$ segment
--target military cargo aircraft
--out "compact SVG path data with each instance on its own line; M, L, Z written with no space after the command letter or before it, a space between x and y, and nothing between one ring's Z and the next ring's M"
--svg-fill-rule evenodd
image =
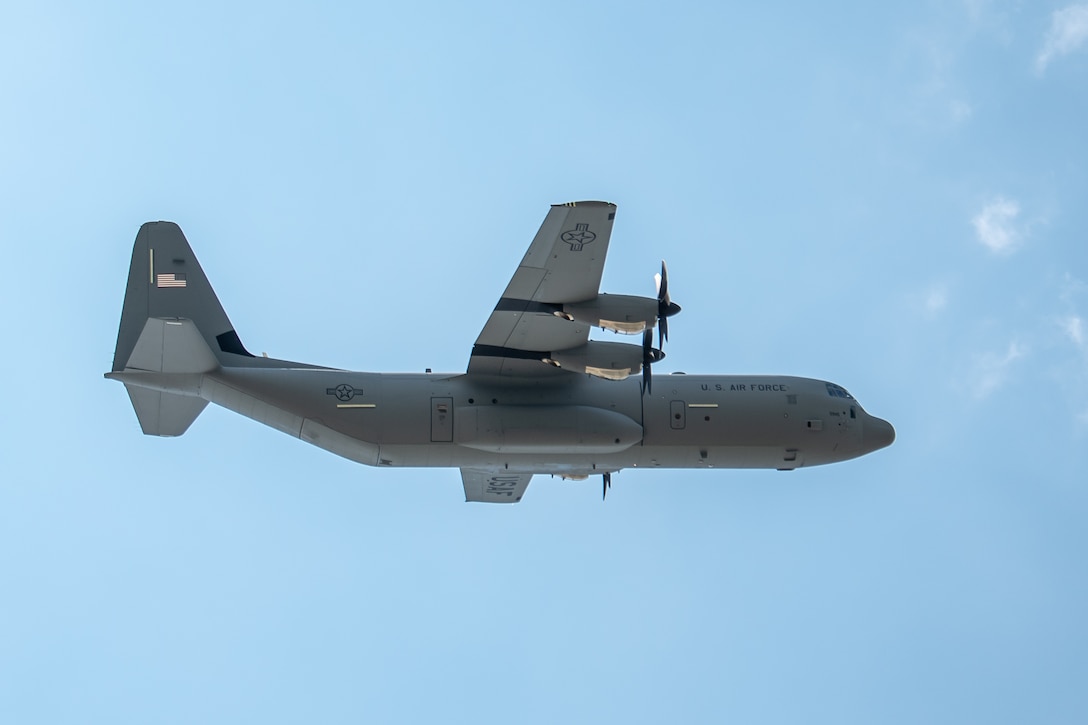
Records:
M520 501L535 473L580 480L600 474L605 495L613 473L625 468L764 468L787 470L848 460L890 445L896 434L888 421L869 415L841 385L802 377L673 374L654 382L651 367L663 358L669 319L681 309L670 299L667 268L662 261L656 297L603 294L598 292L617 207L611 203L592 201L553 205L472 348L466 372L407 374L355 372L252 355L243 345L178 225L152 221L141 226L134 245L112 370L104 377L123 382L145 435L181 436L209 401L355 462L380 467L460 467L466 501L509 503ZM588 339L593 327L642 337L642 345Z

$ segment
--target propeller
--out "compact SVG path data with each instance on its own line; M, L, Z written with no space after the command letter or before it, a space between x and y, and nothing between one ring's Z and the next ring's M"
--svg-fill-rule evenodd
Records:
M604 501L607 495L607 491L611 486L611 472L607 472L603 474L602 493L602 501Z
M651 372L652 364L659 361L665 357L665 353L661 350L652 347L652 340L653 336L652 329L647 328L643 333L642 386L642 393L646 394L651 392L651 382L652 376Z
M668 338L668 327L667 318L681 312L681 307L670 300L668 289L668 275L666 263L662 260L660 273L654 275L657 290L658 312L659 348L663 348L664 343Z

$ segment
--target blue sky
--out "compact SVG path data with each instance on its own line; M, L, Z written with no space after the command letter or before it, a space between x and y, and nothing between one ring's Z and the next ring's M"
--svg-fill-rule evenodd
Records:
M351 722L1080 722L1088 709L1088 532L1088 205L1088 4L967 1L895 5L784 3L757 9L698 3L396 4L192 3L166 10L139 4L7 3L0 12L0 228L9 270L0 294L8 342L0 508L0 721L28 723ZM800 471L620 472L604 506L597 486L537 479L518 507L466 506L456 470L375 470L352 464L218 409L208 409L182 439L142 437L123 388L100 377L110 367L132 240L142 221L167 218L181 223L247 347L278 357L364 370L462 370L478 332L551 203L602 198L619 204L604 290L649 295L660 258L668 259L673 297L681 306L660 372L793 374L836 380L898 429L895 446L854 462Z

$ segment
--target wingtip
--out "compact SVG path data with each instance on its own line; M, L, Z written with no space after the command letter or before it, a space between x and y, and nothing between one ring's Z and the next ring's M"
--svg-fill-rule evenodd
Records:
M556 204L551 205L554 207L567 207L590 206L611 207L615 208L616 204L611 202L595 200L587 200L583 201L574 201Z

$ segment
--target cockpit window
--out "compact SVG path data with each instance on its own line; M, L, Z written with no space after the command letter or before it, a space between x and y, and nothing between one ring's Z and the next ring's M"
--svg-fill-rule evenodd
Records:
M828 394L832 397L854 400L853 398L845 389L838 385L831 383L826 383Z

